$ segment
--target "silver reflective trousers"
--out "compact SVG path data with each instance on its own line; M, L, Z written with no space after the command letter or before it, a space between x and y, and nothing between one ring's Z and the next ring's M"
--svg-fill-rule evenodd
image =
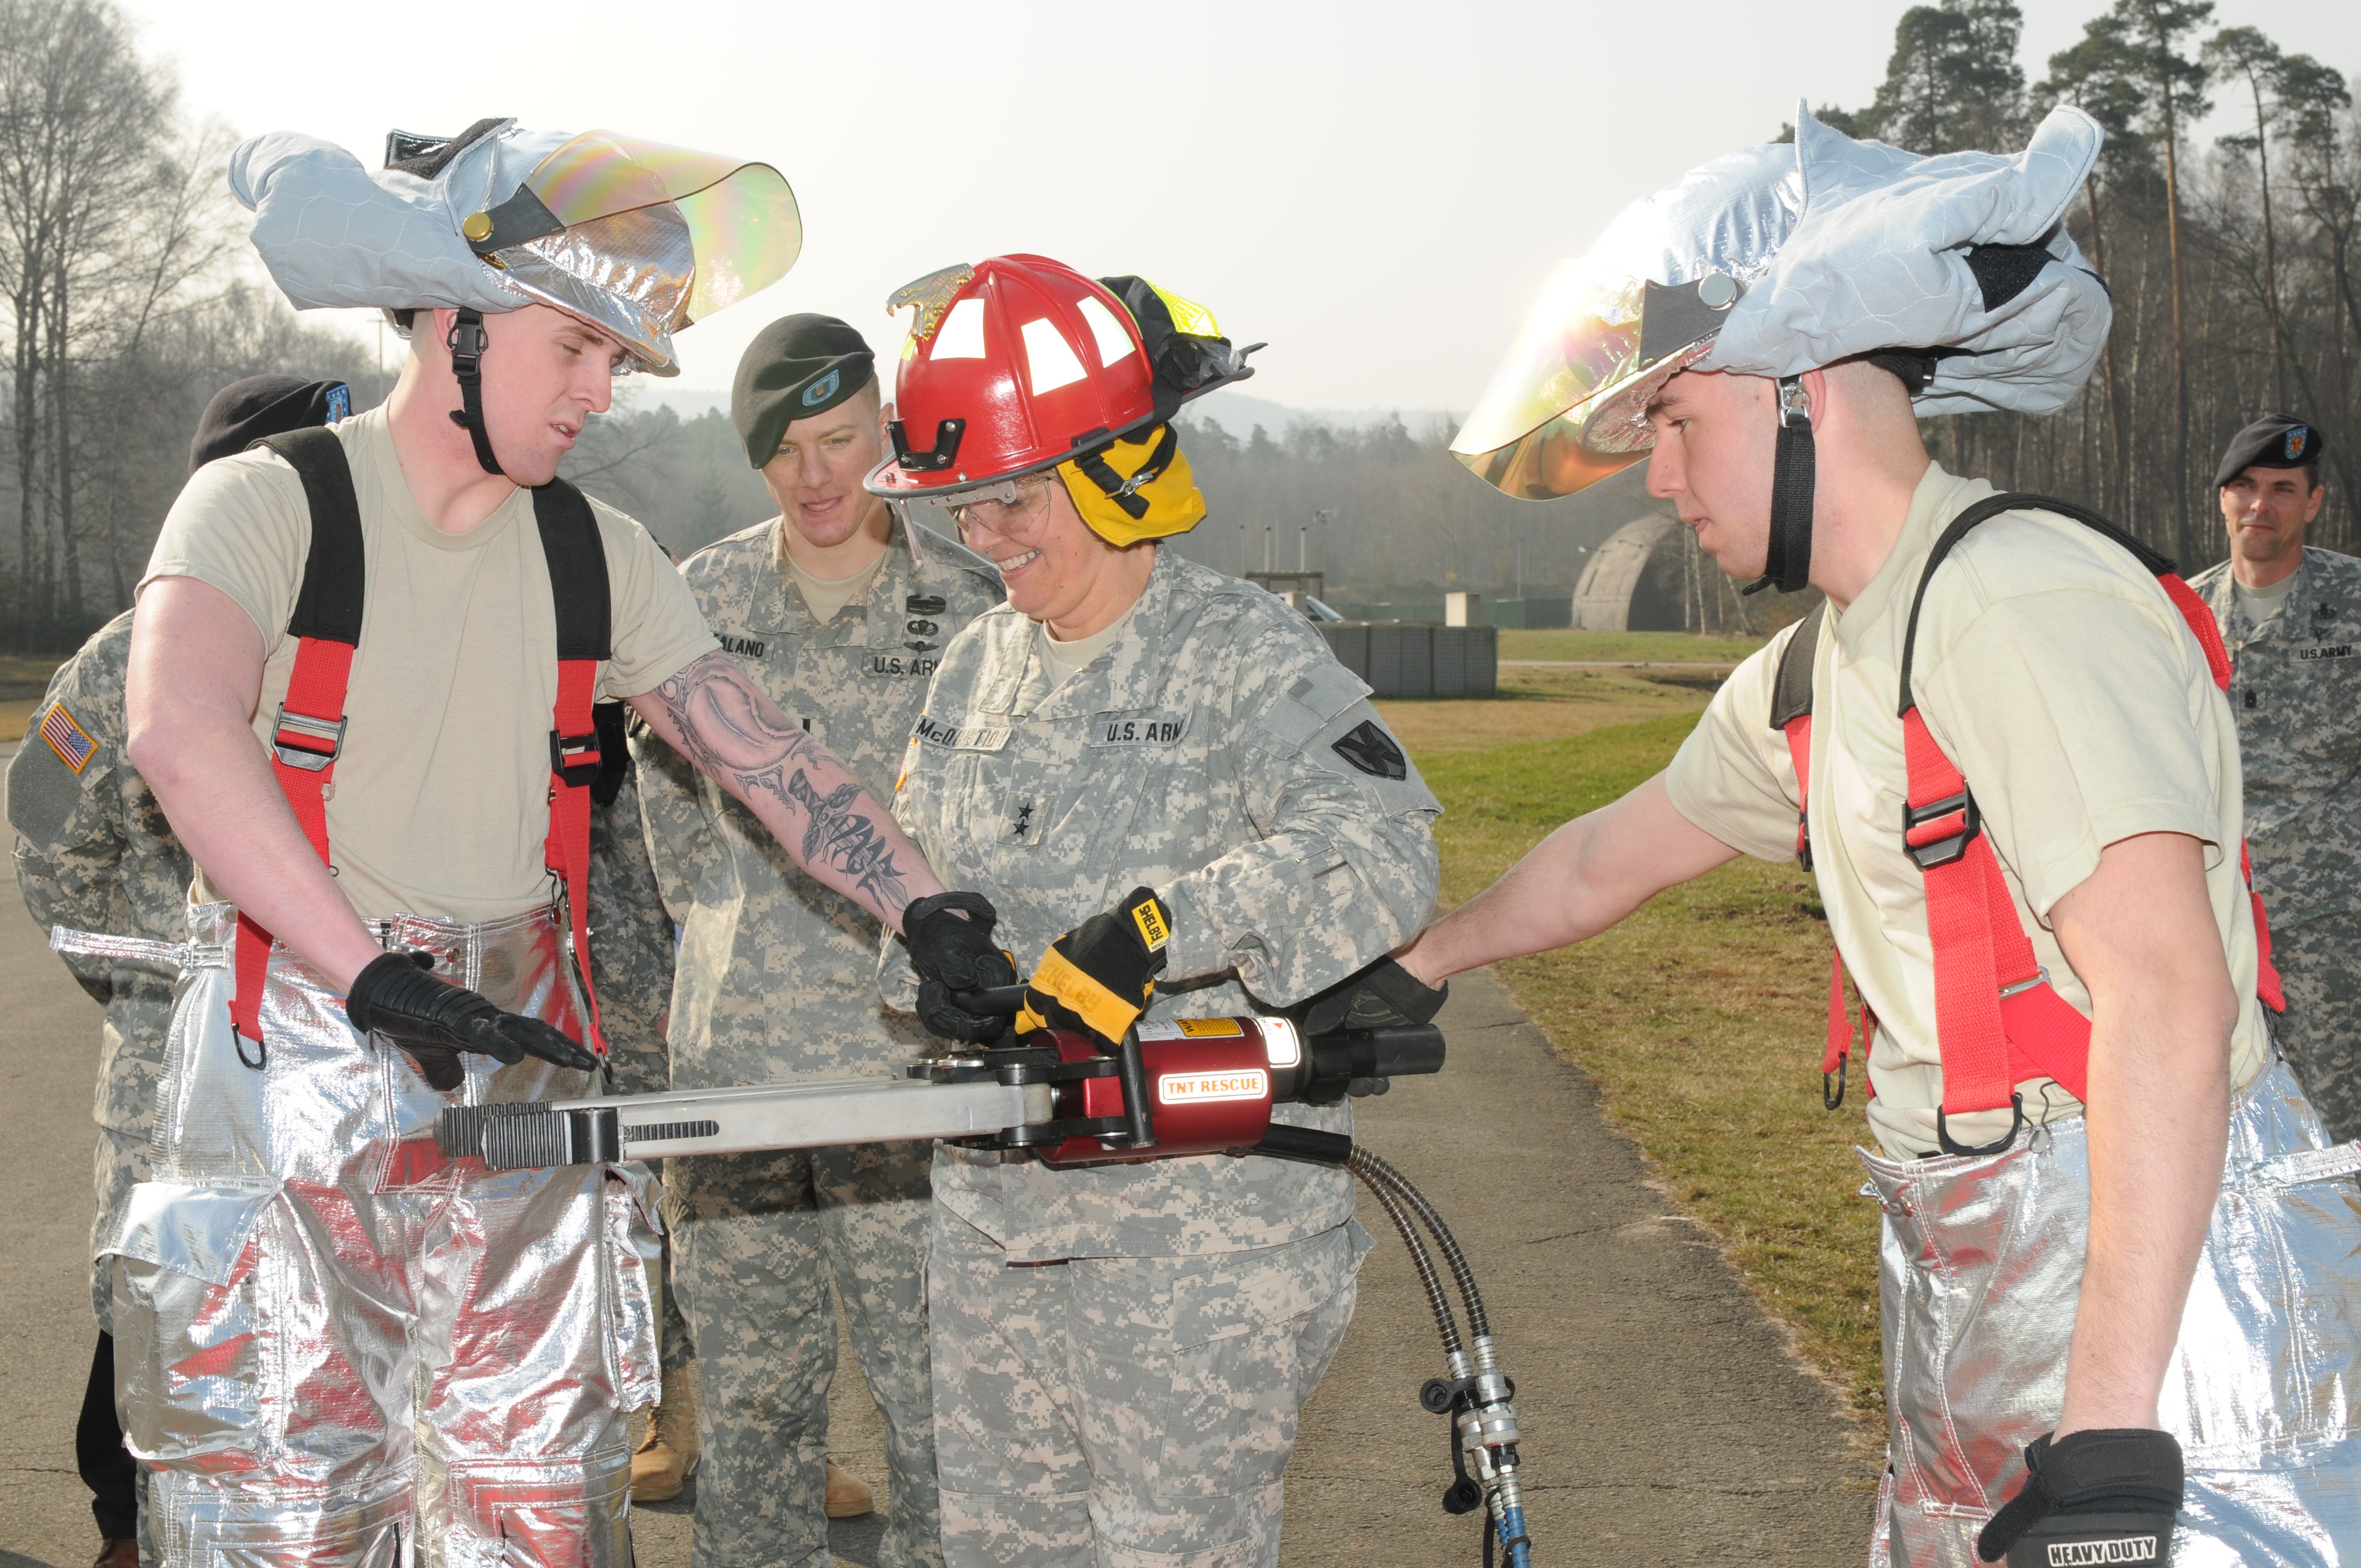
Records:
M2361 1562L2361 1196L2353 1146L2327 1148L2321 1124L2284 1063L2276 1063L2234 1101L2224 1178L2162 1392L2160 1421L2183 1445L2188 1490L2171 1552L2176 1568L2318 1568ZM2052 1123L1999 1155L1896 1162L1863 1154L1872 1196L1883 1210L1881 1296L1889 1417L1889 1458L1869 1556L1873 1568L1982 1568L1973 1543L1984 1522L2024 1482L2023 1447L2056 1424L2090 1228L2090 1182L2084 1123Z
M339 994L281 947L269 959L260 1052L231 1030L233 911L211 905L193 910L156 1119L156 1180L138 1186L100 1250L111 1266L119 1407L129 1447L149 1473L156 1540L167 1568L489 1568L496 1563L629 1568L627 1409L654 1403L660 1377L648 1280L659 1249L633 1168L493 1172L435 1154L431 1124L442 1105L578 1095L585 1076L529 1059L511 1068L471 1056L461 1090L434 1093L399 1051L351 1030ZM504 1006L571 1028L580 1008L558 922L541 912L477 926L403 916L379 927L388 943L434 953L438 972Z

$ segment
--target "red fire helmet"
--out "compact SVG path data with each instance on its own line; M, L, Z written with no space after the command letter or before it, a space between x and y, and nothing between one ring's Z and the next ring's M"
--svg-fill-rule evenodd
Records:
M1172 415L1183 400L1252 373L1202 308L1134 279L1111 279L1123 293L1044 256L1016 254L942 269L903 287L889 298L888 313L910 306L916 313L895 377L893 456L870 475L866 488L882 497L941 497L1057 466Z

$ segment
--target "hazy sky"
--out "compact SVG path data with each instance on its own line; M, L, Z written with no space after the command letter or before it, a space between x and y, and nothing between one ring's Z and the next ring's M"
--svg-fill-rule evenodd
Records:
M1338 5L1275 0L1160 5L835 3L407 0L399 7L301 0L126 0L153 52L178 64L189 109L246 134L292 127L340 141L375 165L388 127L448 134L486 115L514 115L535 128L607 128L773 162L796 189L807 227L802 260L782 282L682 335L683 387L726 388L745 340L776 315L810 309L843 315L889 356L905 331L882 307L892 288L943 266L1016 249L1045 253L1096 274L1135 271L1209 305L1235 341L1268 340L1253 392L1296 407L1466 409L1556 258L1581 251L1619 208L1718 152L1773 136L1799 96L1859 107L1881 81L1901 0L1607 5L1582 0ZM2217 0L2218 20L2258 25L2281 43L2361 77L2361 6L2347 0ZM2072 40L2104 0L2024 0L2027 74Z

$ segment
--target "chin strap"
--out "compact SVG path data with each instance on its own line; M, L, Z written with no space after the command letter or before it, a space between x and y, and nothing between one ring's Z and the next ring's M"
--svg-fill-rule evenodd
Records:
M479 466L489 475L504 475L492 449L483 417L480 365L488 342L481 312L463 306L456 311L455 323L447 341L453 371L461 392L463 408L449 411L450 420L468 433ZM1783 472L1785 448L1781 448Z
M1780 424L1777 439L1765 572L1742 590L1749 595L1771 586L1784 594L1800 591L1808 582L1816 469L1816 451L1808 405L1798 377L1783 377L1777 380Z

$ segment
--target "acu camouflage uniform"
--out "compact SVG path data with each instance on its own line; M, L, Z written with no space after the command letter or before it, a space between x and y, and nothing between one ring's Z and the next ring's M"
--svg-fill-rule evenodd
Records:
M669 1086L669 1060L665 1037L676 947L675 926L654 876L642 820L636 768L624 765L612 801L600 805L594 788L588 881L591 927L590 964L609 1058L608 1075L615 1091L632 1094L658 1092ZM661 1362L667 1372L689 1364L694 1351L669 1278L670 1241L666 1234L664 1269L657 1286ZM634 751L652 731L622 703L625 713L624 734ZM602 769L599 788L609 779Z
M948 886L983 892L999 912L998 938L1029 973L1053 939L1141 883L1156 889L1173 911L1168 968L1151 1017L1215 1016L1300 1001L1381 957L1421 926L1438 887L1433 798L1366 699L1367 688L1336 663L1309 622L1263 590L1161 552L1126 630L1090 664L1050 690L1030 620L1005 608L983 618L949 648L911 748L895 812ZM946 1554L951 1563L1239 1568L1277 1562L1284 1472L1301 1409L1342 1338L1367 1237L1354 1225L1347 1174L1275 1159L1202 1157L1066 1171L943 1145L936 1153L928 1281ZM1276 1120L1349 1132L1349 1110L1282 1107ZM890 998L907 1005L916 984L897 945L882 975Z
M2306 546L2290 587L2269 620L2255 626L2237 599L2226 561L2191 579L2213 609L2235 664L2231 698L2237 723L2245 782L2246 827L2257 890L2264 901L2288 1007L2274 1022L2274 1036L2334 1139L2361 1137L2361 559Z
M18 887L37 924L178 944L185 938L184 906L192 867L148 786L124 758L125 685L133 615L126 610L96 633L54 675L8 773L8 816L17 834L13 852ZM130 959L64 956L64 961L86 991L104 1007L101 1063L93 1113L102 1131L95 1155L93 1250L132 1187L148 1179L155 1092L173 1008L175 967ZM111 1290L94 1270L92 1300L102 1328L110 1329ZM56 746L44 740L45 725L60 738Z
M675 1282L697 1350L702 1446L693 1544L697 1568L771 1567L828 1561L824 1500L829 1391L839 1341L829 1278L845 1304L856 1353L885 1419L891 1495L879 1568L940 1563L921 1256L928 1212L927 1145L898 1143L667 1162ZM642 781L655 868L684 931L670 1030L675 1088L777 1082L806 1076L890 1075L935 1049L922 1030L882 1008L872 984L880 928L869 913L802 872L752 815L665 747L641 747ZM709 626L765 693L883 798L946 640L1001 597L997 577L981 559L940 539L924 538L916 555L899 521L866 595L818 625L781 564L778 519L696 554L682 566Z

